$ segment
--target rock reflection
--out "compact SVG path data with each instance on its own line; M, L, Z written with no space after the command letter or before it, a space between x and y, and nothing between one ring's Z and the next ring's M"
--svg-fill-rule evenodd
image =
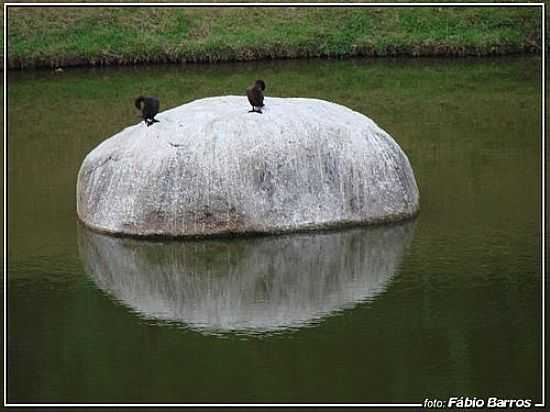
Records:
M223 240L154 242L112 237L92 232L83 227L79 227L79 250L87 272L99 287L147 318L184 323L191 328L211 333L237 332L250 334L279 331L313 324L324 317L380 294L395 274L406 247L413 237L414 223L410 222L399 225L363 228L331 233L301 234L260 238Z

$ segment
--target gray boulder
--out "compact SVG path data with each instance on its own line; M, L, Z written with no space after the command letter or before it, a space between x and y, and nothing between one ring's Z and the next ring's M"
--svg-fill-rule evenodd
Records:
M156 117L160 122L148 127L143 123L129 127L103 142L86 156L80 168L77 184L77 213L82 222L93 229L108 233L144 236L205 236L219 234L272 233L364 223L378 223L396 221L416 215L419 205L418 188L408 159L392 137L365 116L340 105L320 100L299 98L266 98L263 114L248 113L249 107L246 97L227 96L201 99L161 113Z

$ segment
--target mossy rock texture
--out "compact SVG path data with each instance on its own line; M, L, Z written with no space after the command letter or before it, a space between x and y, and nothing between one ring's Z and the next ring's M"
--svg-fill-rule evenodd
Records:
M245 96L224 96L197 100L160 113L157 118L160 122L148 127L143 122L127 128L103 142L86 156L79 171L77 185L77 213L82 222L93 229L103 232L139 236L175 237L287 232L364 223L381 223L401 220L415 215L419 207L419 194L413 171L407 157L392 137L367 117L340 105L316 99L266 97L263 114L247 112L251 109Z

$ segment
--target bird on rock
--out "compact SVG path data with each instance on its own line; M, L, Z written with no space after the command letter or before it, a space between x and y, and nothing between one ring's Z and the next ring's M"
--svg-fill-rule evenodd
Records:
M135 107L142 112L143 119L148 127L154 123L159 121L154 118L159 111L160 103L158 98L154 97L150 97L138 96L135 101Z
M247 88L247 97L253 109L248 112L262 113L261 108L264 107L264 96L263 92L266 88L266 83L262 80L257 80L254 84Z

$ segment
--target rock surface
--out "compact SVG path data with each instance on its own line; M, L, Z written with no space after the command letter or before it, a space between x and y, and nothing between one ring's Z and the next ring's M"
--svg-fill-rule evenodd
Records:
M278 331L312 325L340 311L351 308L358 303L373 299L385 290L395 275L407 247L414 237L414 221L401 224L352 229L327 233L315 233L248 239L149 242L145 240L114 237L96 233L83 227L79 231L79 253L86 271L99 288L147 319L180 322L185 326L205 333L240 332L250 334Z
M77 210L79 218L89 227L103 232L143 236L205 236L219 234L270 233L336 226L355 223L378 223L400 220L415 215L419 206L419 195L413 172L408 159L392 137L365 116L339 105L320 100L297 98L266 98L264 114L248 113L249 107L246 97L227 96L200 99L156 115L159 122L148 128L144 123L129 127L103 142L86 156L79 172L77 186Z

